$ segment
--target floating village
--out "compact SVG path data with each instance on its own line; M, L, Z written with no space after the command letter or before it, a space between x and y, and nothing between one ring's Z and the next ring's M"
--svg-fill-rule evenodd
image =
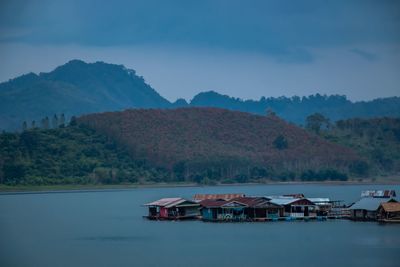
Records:
M274 196L247 196L244 194L197 194L191 199L186 199L177 197L173 198L163 198L150 203L144 204L148 209L148 214L144 217L151 220L182 220L186 219L199 220L210 222L255 222L278 221L311 220L348 219L362 221L377 221L387 223L400 223L400 203L396 198L396 192L393 190L370 190L361 192L361 197L358 201L347 206L342 201L332 200L328 198L311 198L307 197L303 194L294 194Z

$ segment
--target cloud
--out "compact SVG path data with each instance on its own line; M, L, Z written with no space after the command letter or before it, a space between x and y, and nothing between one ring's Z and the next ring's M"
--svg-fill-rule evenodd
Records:
M312 62L316 57L311 52L311 48L330 47L344 45L384 43L400 43L400 26L399 1L356 1L352 0L320 1L310 0L300 1L252 1L248 2L235 0L172 1L131 1L119 0L99 3L92 0L45 0L37 2L16 0L4 0L0 6L0 27L19 29L23 34L14 34L0 35L1 42L18 42L41 45L60 45L73 44L91 46L125 46L130 45L179 46L265 54L280 62L295 64Z

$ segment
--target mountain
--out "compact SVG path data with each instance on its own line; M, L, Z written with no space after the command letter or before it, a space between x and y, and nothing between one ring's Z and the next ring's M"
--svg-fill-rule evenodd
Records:
M64 113L67 119L77 115L109 111L118 111L130 108L169 108L192 107L214 107L247 112L261 115L265 115L268 109L286 120L303 126L307 116L317 112L327 117L332 121L358 117L362 118L381 117L400 117L400 97L383 98L370 101L352 102L344 96L336 95L327 96L318 94L305 97L263 97L259 100L244 100L223 95L212 91L200 93L193 98L189 103L183 99L179 99L173 103L160 96L150 85L146 84L143 78L136 75L135 71L128 69L121 65L108 64L102 62L88 63L78 60L73 60L50 72L37 74L30 73L0 84L0 130L14 131L22 129L23 122L26 120L28 127L34 119L37 127L44 118Z
M190 101L190 106L199 107L216 107L253 113L263 115L269 110L274 112L283 119L300 125L304 125L306 117L314 113L320 113L327 117L332 121L351 118L363 118L382 117L386 116L391 117L400 117L400 97L393 97L377 99L370 101L351 102L345 96L335 95L328 96L318 94L305 97L300 97L296 96L289 98L288 97L268 98L262 97L259 101L253 100L244 100L237 98L230 97L226 95L222 95L213 91L199 93Z
M158 108L169 107L170 103L156 92L152 87L145 83L144 79L136 75L134 70L127 69L123 66L98 62L89 64L79 60L73 60L48 73L42 73L38 75L30 73L0 84L0 129L12 130L20 129L24 120L30 123L33 119L38 124L43 117L64 113L67 117L89 113L107 111L122 110L128 108Z

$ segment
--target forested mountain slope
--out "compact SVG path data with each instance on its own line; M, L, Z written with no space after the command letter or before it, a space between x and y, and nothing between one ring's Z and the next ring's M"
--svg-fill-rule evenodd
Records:
M201 93L195 96L188 105L202 107L216 107L253 113L263 115L269 110L274 112L283 119L300 125L304 125L306 117L317 112L322 114L327 117L332 121L351 118L365 118L382 117L386 116L391 117L400 117L400 98L396 97L382 98L369 101L365 101L353 102L349 100L344 96L338 95L331 95L329 96L316 94L305 97L284 97L284 96L276 98L271 97L267 98L263 97L259 100L244 100L227 96L211 91ZM181 101L175 105L185 106L185 104Z
M162 97L150 86L146 84L143 78L136 75L135 71L127 69L123 66L98 62L89 64L79 60L73 60L50 72L37 75L33 73L27 74L0 84L0 129L13 130L20 130L24 120L29 124L34 120L39 124L42 118L64 113L68 119L72 116L96 112L122 110L128 108L148 108L153 107L162 108L167 107L171 104Z

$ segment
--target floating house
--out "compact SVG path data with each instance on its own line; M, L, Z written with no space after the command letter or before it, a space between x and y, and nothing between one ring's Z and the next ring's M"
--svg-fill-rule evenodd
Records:
M206 199L200 202L202 219L205 221L241 221L245 220L244 207L245 209L246 205L238 202L219 199L220 200Z
M168 219L173 220L182 219L197 218L200 214L200 206L197 202L181 198L165 198L143 205L148 207L148 214L147 218L152 219Z
M395 190L364 190L366 191L362 191L361 196L362 198L366 197L381 198L394 198L396 197L396 193Z
M400 203L398 202L389 202L385 203L381 203L377 211L377 217L378 221L385 222L393 222L400 223Z
M283 216L286 217L292 218L317 217L317 208L315 203L306 198L298 198L290 196L276 196L274 197L268 197L271 203L284 207L284 212Z
M333 207L333 202L328 198L306 198L310 201L314 203L316 208L316 212L317 216L328 216L330 213Z
M396 202L396 200L392 198L372 197L364 197L349 207L350 214L350 218L354 220L376 220L377 218L378 212L378 208L379 208L381 204L386 203Z
M264 197L239 197L232 200L246 205L245 212L246 218L249 220L261 220L276 219L282 216L284 209L282 206L272 203L268 198Z
M202 209L201 211L203 220L208 221L260 221L278 218L283 211L283 207L272 203L267 198L261 197L239 197L227 201L221 199L217 200L207 199L200 202Z

